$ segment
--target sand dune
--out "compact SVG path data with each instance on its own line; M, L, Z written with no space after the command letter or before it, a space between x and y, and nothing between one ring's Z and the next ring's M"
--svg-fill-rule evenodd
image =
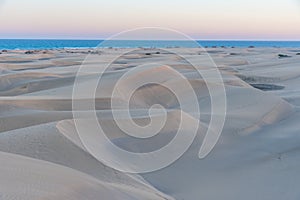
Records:
M1 199L24 199L29 200L36 199L95 199L99 198L104 199L127 199L129 198L134 199L138 198L147 199L166 199L158 194L157 194L142 190L132 186L120 185L122 184L103 182L92 177L69 168L42 161L5 153L1 153L0 157L1 163L1 175L0 173L1 180L0 185Z
M0 199L120 199L124 200L143 199L183 199L187 200L204 199L300 199L300 194L296 188L299 183L299 143L300 93L299 86L300 82L299 57L292 55L295 49L257 48L207 49L219 68L225 87L227 108L224 128L216 146L205 159L198 159L199 150L210 124L212 117L219 117L224 114L218 108L212 113L212 101L209 88L214 90L214 98L222 100L222 92L218 89L219 83L214 76L209 76L204 79L195 69L208 74L212 70L213 64L202 49L168 49L176 54L158 49L139 49L129 53L127 49L102 49L88 56L90 49L72 50L53 50L37 52L29 55L17 50L0 54ZM142 153L154 151L168 144L175 136L182 120L186 122L183 127L184 137L182 142L192 136L194 124L199 126L193 142L182 157L168 167L150 173L132 174L118 171L98 161L91 150L98 147L87 147L75 127L74 120L82 121L86 127L92 127L91 109L95 109L95 113L108 138L115 144L128 151ZM154 137L143 140L126 135L118 126L116 119L127 125L132 121L141 126L146 126L150 123L149 108L152 108L152 120L157 123L163 122L167 115L164 125ZM110 68L103 72L99 86L95 88L95 99L91 97L88 90L91 83L97 83L99 76L98 72L106 68L106 63L119 54L125 54L113 62ZM78 87L87 88L74 97L73 88L75 79ZM134 90L129 102L130 119L125 105L130 90ZM291 58L278 58L279 53L292 54ZM84 73L77 74L81 62L85 64ZM119 84L115 94L113 90L124 74L126 75ZM199 105L199 110L194 108L194 99ZM148 132L140 132L140 137L146 137ZM115 102L115 113L113 113L111 101ZM176 95L170 90L162 85L175 89ZM165 114L161 107L151 107L158 104L164 107ZM91 144L96 144L96 138L91 138ZM74 101L80 106L74 110ZM178 100L177 96L184 97L182 102ZM193 67L187 60L191 61L197 65ZM78 114L85 117L73 119ZM184 74L185 80L177 74ZM186 84L190 84L191 88L187 89ZM117 156L111 160L121 159ZM146 62L152 65L143 66ZM90 103L96 106L85 106ZM146 81L152 83L143 85ZM133 161L131 167L136 167Z

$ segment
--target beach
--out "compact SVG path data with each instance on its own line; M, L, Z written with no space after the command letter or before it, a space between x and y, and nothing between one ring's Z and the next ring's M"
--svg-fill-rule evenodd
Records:
M13 50L0 51L0 199L20 199L24 200L43 199L86 199L159 200L166 199L187 200L204 199L208 200L231 199L253 200L300 199L298 188L300 181L300 137L299 133L300 107L300 48L252 47L218 48L104 48ZM128 172L117 170L96 159L98 154L90 152L97 146L87 147L83 141L85 133L79 133L73 117L86 112L91 107L84 107L90 102L99 121L104 125L107 138L128 151L141 153L154 151L169 143L176 134L181 120L187 122L181 127L187 138L192 137L194 122L199 127L192 142L178 159L165 167L145 173L130 173L130 170L136 170L135 162L127 168ZM123 133L116 125L112 113L112 100L116 100L118 116L126 124L129 120L126 111L122 106L126 100L128 90L136 89L130 101L131 116L137 124L145 125L149 124L148 111L158 104L162 106L167 114L167 120L158 135L143 142ZM209 154L200 160L198 154L208 129L217 130L217 125L209 126L213 117L224 116L224 123L218 139ZM222 78L225 96L218 89L220 85L215 76L200 76L197 71L206 73L212 69L216 70ZM224 100L227 112L222 112L218 109L212 110L212 97L218 102ZM100 86L96 88L94 97L89 94L89 84L99 80L99 70L101 74ZM163 121L161 107L155 107L153 113L157 122ZM165 84L173 88L182 99L181 103L172 92L158 84ZM116 84L123 74L127 74L118 87L116 96L112 96ZM74 98L74 83L87 90L80 91ZM195 110L192 95L196 98L200 110ZM136 88L137 83L154 82ZM184 80L178 78L177 73L184 74ZM186 83L190 84L193 91L187 90ZM143 67L144 63L155 63L154 65ZM88 129L90 121L82 122ZM147 137L146 133L140 131L141 137ZM90 137L88 143L95 144ZM85 70L78 74L83 65ZM78 110L74 109L74 105L79 105ZM108 69L106 63L111 63Z

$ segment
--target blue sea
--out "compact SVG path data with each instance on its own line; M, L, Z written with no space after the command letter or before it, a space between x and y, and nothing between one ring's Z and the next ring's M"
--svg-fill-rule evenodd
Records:
M215 40L211 41L207 40L203 40L197 41L198 44L190 41L166 41L158 40L154 41L148 40L117 40L113 41L93 40L53 40L19 39L0 39L0 48L1 50L5 49L9 50L18 49L50 49L73 48L94 48L101 44L100 47L112 47L131 48L142 47L149 48L154 47L158 48L175 47L196 47L200 44L203 47L247 47L251 46L258 47L300 47L300 41L217 41Z

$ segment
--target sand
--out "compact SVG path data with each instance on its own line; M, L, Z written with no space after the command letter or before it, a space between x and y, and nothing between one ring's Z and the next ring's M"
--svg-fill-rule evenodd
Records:
M13 50L0 54L0 200L19 199L103 199L142 200L169 199L187 200L204 199L210 200L229 199L296 200L300 198L298 187L300 183L299 159L300 141L299 129L300 109L300 56L296 55L300 50L295 48L220 48L206 49L217 65L224 82L227 110L225 124L218 142L211 152L203 159L198 158L199 149L209 126L211 117L223 115L218 109L211 113L211 103L207 83L213 88L219 87L215 77L211 77L205 82L186 61L168 51L176 52L192 61L200 71L204 72L212 69L212 64L202 49L193 49L175 48L166 50L156 49L139 49L125 55L114 61L109 69L102 74L101 87L97 88L95 96L95 111L99 121L105 125L108 138L121 147L132 152L149 152L160 148L172 140L178 128L178 121L185 119L188 123L183 126L183 131L187 138L191 137L194 122L198 123L199 129L193 142L184 154L170 166L153 172L136 174L118 171L98 161L77 133L73 117L74 112L79 113L90 112L84 109L72 112L72 96L75 77L81 87L87 87L99 78L98 71L105 68L105 64L117 55L130 51L130 49L101 49L91 54L85 62L90 49L56 50L38 51L28 54L21 50ZM136 91L130 101L132 117L136 123L145 125L149 123L148 110L154 103L165 106L168 118L159 135L144 141L125 135L116 127L111 111L111 100L117 100L117 106L122 106L128 91L138 83L150 80L176 88L179 96L183 96L183 110L173 94L159 85L145 85ZM187 90L182 80L177 77L173 69L185 75L194 90L201 111L194 110L191 91ZM83 106L92 100L87 89L74 99ZM112 98L111 92L117 80L125 73L131 71L118 88L118 94ZM130 122L124 109L120 107L117 114L124 123ZM76 74L84 62L86 69L84 74ZM163 121L161 113L157 112L154 119L158 122ZM149 62L158 64L144 68L139 65ZM223 95L216 90L214 98L221 99ZM279 58L277 54L285 54L292 57ZM89 127L90 120L80 119ZM146 136L146 132L140 132L141 137ZM131 168L135 169L135 163L131 163ZM98 148L92 145L91 149Z

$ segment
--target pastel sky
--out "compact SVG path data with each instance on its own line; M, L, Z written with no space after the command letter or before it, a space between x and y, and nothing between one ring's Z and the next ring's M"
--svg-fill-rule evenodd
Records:
M4 0L0 0L0 38L56 38L99 39L105 38L124 30L140 27L162 27L174 29L182 32L190 36L195 39L244 39L249 40L253 39L260 40L300 40L300 4L299 0Z

